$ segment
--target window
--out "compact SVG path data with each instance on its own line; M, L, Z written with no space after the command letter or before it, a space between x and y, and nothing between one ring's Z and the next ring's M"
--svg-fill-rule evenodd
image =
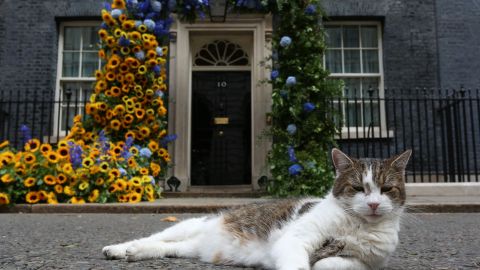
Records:
M383 84L382 49L381 28L379 22L332 22L325 25L327 49L325 53L324 63L326 68L331 72L331 77L337 79L342 79L345 84L343 91L344 100L336 104L340 107L343 114L343 127L342 132L348 132L352 129L376 128L378 133L378 128L383 126L384 120L384 113L383 103L379 100L384 97Z
M84 110L85 105L92 91L95 80L95 70L100 69L102 63L98 55L98 44L99 42L98 33L100 22L66 22L61 25L59 43L57 79L56 96L55 94L56 105L54 119L54 135L60 136L64 136L73 123L73 117L78 114L85 115ZM68 127L67 124L67 111L68 113Z

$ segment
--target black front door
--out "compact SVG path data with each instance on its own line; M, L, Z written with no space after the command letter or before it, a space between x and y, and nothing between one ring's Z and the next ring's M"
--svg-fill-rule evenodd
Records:
M250 72L240 71L225 72L217 71L200 72L193 72L192 91L193 91L192 108L191 179L192 185L234 185L251 184L251 85Z

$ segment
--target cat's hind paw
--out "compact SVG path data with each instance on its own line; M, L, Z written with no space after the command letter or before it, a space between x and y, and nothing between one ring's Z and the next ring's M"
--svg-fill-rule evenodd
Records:
M118 259L122 259L125 258L126 254L126 249L128 248L124 245L120 244L121 245L115 245L105 246L102 250L103 255L108 259L114 260Z

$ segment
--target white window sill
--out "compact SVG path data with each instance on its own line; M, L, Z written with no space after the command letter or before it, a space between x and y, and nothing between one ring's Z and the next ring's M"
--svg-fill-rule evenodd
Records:
M362 139L382 139L393 138L394 136L394 131L392 130L387 130L383 128L375 127L371 128L373 129L368 130L368 128L361 127L355 128L357 127L352 127L350 128L342 128L341 135L341 136L335 135L335 139L339 140Z

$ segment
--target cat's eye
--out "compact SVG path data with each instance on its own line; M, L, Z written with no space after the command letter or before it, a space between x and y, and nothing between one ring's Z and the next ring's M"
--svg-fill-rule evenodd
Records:
M362 186L352 186L353 189L360 192L364 192L364 187Z
M394 188L390 186L385 186L381 188L381 192L384 193L389 192Z

